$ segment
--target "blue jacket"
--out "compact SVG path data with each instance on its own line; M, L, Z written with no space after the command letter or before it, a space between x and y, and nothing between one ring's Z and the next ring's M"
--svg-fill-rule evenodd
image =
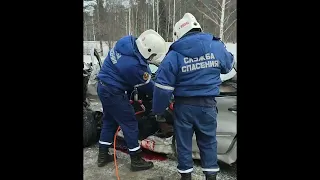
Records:
M152 97L154 87L154 83L151 79L151 71L147 62L139 52L135 42L136 38L132 36L126 36L118 40L114 48L110 49L108 54L97 77L101 81L105 84L115 87L123 91L131 91L135 85L142 85L137 89L141 90L148 95Z
M224 43L210 34L196 32L192 32L187 34L171 45L169 51L159 67L157 71L153 99L153 111L157 114L161 114L167 106L172 95L183 97L209 96L213 97L219 95L219 87L221 83L220 73L225 74L232 70L234 58L232 54L226 50Z

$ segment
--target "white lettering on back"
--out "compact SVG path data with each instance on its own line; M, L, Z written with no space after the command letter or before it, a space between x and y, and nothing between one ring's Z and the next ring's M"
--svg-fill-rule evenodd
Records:
M181 71L185 73L186 72L193 71L201 69L210 68L219 68L220 66L220 61L216 59L213 53L206 53L205 55L198 57L192 58L186 57L185 56L183 60L184 60L185 65L181 67Z

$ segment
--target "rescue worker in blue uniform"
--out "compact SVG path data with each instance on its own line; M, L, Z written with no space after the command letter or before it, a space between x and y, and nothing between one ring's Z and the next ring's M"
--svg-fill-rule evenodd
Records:
M203 33L200 25L192 14L186 13L175 25L173 34L175 42L171 45L169 51L157 70L153 100L153 112L157 115L161 116L169 104L169 101L173 94L175 100L174 109L174 131L176 136L176 140L178 156L178 171L181 175L181 180L190 180L193 169L192 148L192 139L194 132L197 139L197 144L200 151L202 170L205 175L207 180L216 180L216 175L219 171L219 167L217 163L217 143L216 139L217 119L217 112L215 96L219 95L219 85L221 84L220 73L227 74L233 67L234 60L232 54L226 50L224 43L212 35L207 33Z
M136 171L149 169L153 167L153 163L145 161L141 156L141 150L138 141L138 122L136 119L134 110L125 91L131 91L134 87L152 97L154 88L154 83L151 79L151 72L149 67L149 63L154 61L162 55L166 54L167 50L165 46L165 41L158 33L153 30L148 30L144 32L137 38L133 36L126 36L117 41L114 48L110 49L110 50L97 77L99 81L97 92L103 107L103 119L102 129L99 142L99 151L97 163L100 168L113 160L113 155L109 154L109 148L112 147L114 136L118 126L122 129L131 159L131 170Z

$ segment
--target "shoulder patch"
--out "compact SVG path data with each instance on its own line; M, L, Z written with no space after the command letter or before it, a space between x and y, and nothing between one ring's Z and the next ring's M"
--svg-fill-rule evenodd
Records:
M146 82L148 80L150 75L146 72L143 74L143 78Z

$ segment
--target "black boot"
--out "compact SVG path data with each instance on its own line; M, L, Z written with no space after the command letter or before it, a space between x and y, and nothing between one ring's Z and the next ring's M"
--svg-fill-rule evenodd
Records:
M216 174L206 174L206 180L216 180Z
M179 180L191 180L191 173L180 173L181 177L181 179Z
M108 154L109 148L105 149L99 148L98 159L97 161L98 167L102 167L104 166L108 163L114 161L114 159L113 155Z
M130 155L131 159L131 171L137 171L146 170L152 168L154 166L152 162L148 162L143 159L142 158L142 153L141 149L139 150L137 150L139 151L135 153L137 154Z

